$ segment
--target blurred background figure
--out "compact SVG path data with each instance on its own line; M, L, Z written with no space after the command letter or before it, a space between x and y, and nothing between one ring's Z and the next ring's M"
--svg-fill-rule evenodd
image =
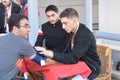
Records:
M16 2L21 8L22 6L20 0L16 0Z
M20 13L21 8L20 7L19 5L15 3L11 0L1 0L0 7L0 33L4 33L8 32L9 28L8 30L8 20L11 14L15 14Z
M21 8L22 6L20 13L26 15L24 16L28 16L28 4L27 0L19 0L20 2Z
M20 1L21 9L20 13L23 14L28 17L28 0L19 0ZM38 16L40 16L40 11L38 11ZM18 0L17 0L17 1L18 1Z

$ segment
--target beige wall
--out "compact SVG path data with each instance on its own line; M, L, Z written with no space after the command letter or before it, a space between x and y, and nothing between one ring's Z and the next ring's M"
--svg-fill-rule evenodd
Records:
M38 5L39 5L40 15L41 13L40 18L40 23L43 23L47 21L44 11L46 6L51 5L49 4L53 4L57 6L59 10L59 12L60 12L66 8L70 7L74 8L79 12L80 22L85 23L85 0L46 0L42 1L44 0L39 0ZM97 0L93 0L93 23L98 23L98 5L95 5L99 3L98 2Z
M100 31L108 32L113 33L120 34L120 8L119 10L120 4L120 0L99 0L99 21Z

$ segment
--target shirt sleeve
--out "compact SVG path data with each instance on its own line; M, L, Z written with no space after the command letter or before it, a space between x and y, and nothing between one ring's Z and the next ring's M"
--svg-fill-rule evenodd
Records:
M36 54L36 52L33 47L33 45L32 47L28 41L24 41L24 42L21 47L20 54L25 55L23 56L29 57L35 54Z

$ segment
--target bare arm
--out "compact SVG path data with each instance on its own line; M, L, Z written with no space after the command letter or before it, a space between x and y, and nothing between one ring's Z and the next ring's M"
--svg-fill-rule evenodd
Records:
M46 64L44 65L51 65L53 64L60 63L50 58L47 58L46 60Z

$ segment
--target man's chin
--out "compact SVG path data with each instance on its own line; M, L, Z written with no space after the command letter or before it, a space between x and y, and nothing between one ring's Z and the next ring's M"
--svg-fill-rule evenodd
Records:
M57 22L49 22L53 25Z
M24 36L25 39L28 39L28 36Z
M69 33L71 32L64 30L68 33Z

